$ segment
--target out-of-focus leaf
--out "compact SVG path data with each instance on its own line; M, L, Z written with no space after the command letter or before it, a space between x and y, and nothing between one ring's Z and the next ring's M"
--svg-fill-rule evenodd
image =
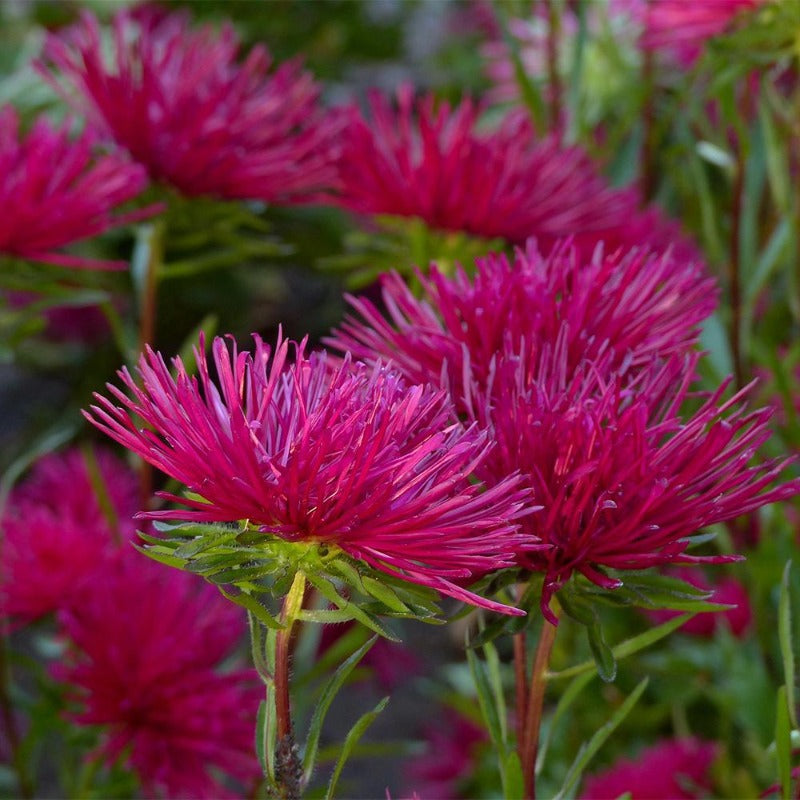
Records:
M778 615L778 628L780 648L782 657L785 683L785 691L791 724L793 728L798 728L798 724L795 703L795 662L791 630L792 630L790 588L789 580L791 567L791 560L785 566L781 582Z
M614 713L607 723L595 732L588 742L584 743L581 747L565 778L563 785L556 796L555 800L563 800L568 797L580 779L584 770L596 753L628 715L646 689L649 679L645 678L637 686L631 694Z
M337 783L347 759L366 730L387 705L390 699L388 695L378 703L373 710L362 715L347 735L343 744L341 752L336 764L328 786L326 800L333 800Z

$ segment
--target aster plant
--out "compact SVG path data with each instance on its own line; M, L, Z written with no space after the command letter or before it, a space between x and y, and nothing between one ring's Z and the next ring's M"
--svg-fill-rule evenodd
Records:
M101 395L86 416L98 428L186 487L186 496L161 495L187 508L143 512L141 516L157 521L186 520L189 524L160 528L167 538L145 536L148 555L203 576L251 613L255 660L269 689L262 718L265 773L282 796L295 796L311 774L318 731L312 730L302 765L297 754L290 712L289 679L289 644L295 622L357 620L384 634L374 612L423 619L435 612L430 589L494 611L520 615L517 609L480 597L463 587L481 575L512 566L518 551L540 547L538 541L517 532L519 516L536 511L514 474L487 489L469 480L490 447L484 431L452 419L445 391L407 383L380 364L370 367L347 360L332 366L322 354L305 355L305 342L294 346L294 362L287 366L290 342L279 338L274 352L256 335L254 353L241 352L218 337L211 347L219 384L213 383L202 340L194 352L199 377L190 377L181 359L174 359L175 378L159 355L149 350L139 361L140 386L125 368L118 373L125 390L108 385L111 400ZM312 588L333 605L333 610L306 610L307 590ZM261 593L281 598L281 612L272 616L260 601ZM260 625L271 631L265 654ZM363 598L344 597L337 583Z

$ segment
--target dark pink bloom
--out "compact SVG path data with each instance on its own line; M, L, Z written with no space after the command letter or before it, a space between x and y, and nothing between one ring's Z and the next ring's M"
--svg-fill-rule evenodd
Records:
M708 797L712 789L710 769L718 751L717 744L694 738L665 740L640 752L634 760L621 759L604 772L587 777L581 797L585 800L614 800L629 792L632 800L690 800Z
M397 111L381 93L371 92L369 119L354 105L343 112L347 121L339 164L340 182L339 204L361 214L382 214L422 218L431 228L461 231L488 238L502 237L518 245L535 236L543 250L548 251L559 237L572 236L584 255L589 256L599 241L605 241L607 250L642 244L664 248L671 244L693 253L695 248L680 236L678 226L663 219L655 209L640 213L637 192L611 188L588 157L579 147L562 148L554 137L536 138L527 115L521 112L507 115L496 129L485 133L478 129L479 108L468 99L454 108L443 102L437 108L432 95L415 102L410 86L397 91Z
M424 800L453 800L467 796L464 792L464 785L476 771L477 752L487 741L486 731L464 715L447 708L444 715L439 715L439 721L425 726L423 733L427 745L425 753L407 763L406 772L410 784L414 789L414 796Z
M766 489L787 464L779 460L751 467L752 457L768 436L768 409L748 414L740 406L743 394L723 402L724 385L687 418L680 415L681 405L689 396L698 357L684 355L696 337L698 323L713 309L714 288L697 269L638 252L585 263L565 249L544 260L533 251L518 255L513 268L502 256L479 260L474 282L461 271L451 280L436 272L421 282L427 297L417 300L395 275L386 280L383 300L392 322L387 322L367 300L352 300L365 322L349 320L333 343L363 359L387 359L413 382L441 380L460 414L489 428L496 445L476 472L490 485L520 470L543 512L522 520L523 529L549 546L520 557L520 563L546 575L543 604L575 571L609 589L620 582L605 576L601 569L642 569L664 563L689 563L701 559L686 554L687 537L705 526L751 512L762 505L791 496L800 488L796 481L772 490Z
M153 207L126 214L116 214L117 208L140 193L148 182L143 168L113 154L98 154L95 149L95 138L89 131L74 139L69 136L69 122L56 129L45 118L39 118L27 134L20 133L17 111L7 105L0 113L0 254L79 269L108 269L125 268L126 262L96 260L62 253L61 248L154 213Z
M607 255L598 253L586 260L570 246L560 245L545 258L531 242L525 251L519 250L512 261L497 253L477 260L473 279L461 268L450 278L432 268L429 277L418 276L423 288L423 299L417 298L397 274L384 275L382 297L389 319L384 319L369 299L349 298L362 319L348 318L330 343L362 359L391 361L412 383L437 382L442 376L456 406L465 411L464 375L468 371L472 380L485 384L495 368L497 357L507 344L516 353L524 342L532 357L539 357L562 336L566 350L564 367L568 373L586 358L593 358L611 346L617 354L611 366L643 366L655 357L685 352L696 340L699 324L713 311L718 290L699 264L686 264L668 256L655 256L643 250Z
M322 124L317 106L319 90L312 77L292 61L270 72L272 61L264 46L254 47L242 64L237 63L239 43L232 26L225 24L219 32L209 26L190 27L188 15L146 8L120 11L113 20L113 51L110 61L106 58L97 19L84 11L79 23L63 32L47 37L40 69L56 87L60 86L48 68L61 75L74 91L64 93L97 126L147 168L152 179L169 183L186 195L213 195L225 198L259 199L271 202L296 202L327 187L335 174L331 162L333 133L330 120Z
M106 451L98 451L97 456L101 473L117 520L114 525L104 516L89 480L83 454L75 449L62 454L47 456L37 463L28 479L13 492L2 519L2 570L0 574L0 616L18 624L69 606L80 589L100 571L105 563L134 532L133 515L137 508L135 475Z
M696 60L706 40L724 32L738 13L754 9L762 4L765 0L705 0L701 2L688 2L684 0L658 0L642 5L639 14L643 22L642 44L646 49L671 52L681 64L688 67Z
M640 374L635 380L617 378L602 358L587 362L572 374L565 368L566 348L556 345L551 360L531 376L526 358L505 354L489 389L475 389L479 419L491 420L497 445L478 472L489 484L518 469L525 475L534 497L546 510L523 521L524 529L552 547L521 556L521 563L545 575L543 610L548 614L549 597L576 571L605 589L622 585L603 570L636 570L667 563L719 563L736 557L687 555L688 537L707 526L753 512L761 506L793 496L800 488L797 480L769 489L790 461L777 459L753 465L753 457L769 436L769 409L747 412L743 405L746 389L725 402L722 398L727 384L704 398L698 410L682 416L680 410L689 396L698 356L673 360Z
M743 637L752 623L752 610L748 593L746 587L734 578L724 578L712 584L696 571L685 568L680 568L669 573L701 589L714 592L709 601L734 606L728 610L719 612L698 613L681 626L680 630L684 633L710 639L721 625L727 625L735 637ZM654 610L647 613L657 623L664 622L680 614L680 611Z
M109 384L108 389L120 406L99 395L87 418L101 430L201 496L203 501L164 495L190 509L149 512L146 517L203 521L250 520L268 535L335 546L385 572L485 607L506 608L468 593L454 583L512 564L516 549L531 542L516 531L525 497L512 477L486 491L468 480L490 446L483 431L451 422L446 393L404 383L398 375L378 365L373 368L348 362L332 368L322 353L306 357L303 343L296 348L296 363L284 369L289 343L280 339L271 360L269 347L255 335L255 353L229 352L223 339L215 339L212 354L220 386L213 384L202 343L196 351L198 378L190 378L179 358L173 361L176 377L172 377L161 356L149 350L139 361L140 388L125 368L118 373L129 395ZM140 429L131 416L139 416L147 425Z
M706 526L750 512L764 504L789 497L798 490L797 482L767 490L788 462L777 460L750 467L752 457L768 436L768 409L747 414L740 404L744 392L723 403L724 388L706 398L699 410L684 420L679 411L688 396L697 358L675 359L631 379L613 374L608 353L571 371L565 368L567 348L559 342L533 374L527 357L505 352L488 389L476 381L474 406L480 419L491 420L497 445L479 473L490 483L512 470L521 470L546 513L524 522L529 531L553 547L521 557L524 564L546 575L542 606L547 611L548 598L576 571L606 589L621 585L619 579L607 577L602 567L618 570L637 569L668 563L722 562L729 558L687 556L688 536Z
M195 576L168 571L131 550L105 566L73 605L58 616L68 643L66 659L53 670L57 678L66 683L75 709L70 716L77 724L102 726L101 752L110 763L119 758L138 774L147 796L206 798L242 796L228 791L217 775L218 770L244 783L258 778L259 768L253 745L253 727L262 690L254 670L222 671L219 667L241 640L244 628L240 610Z

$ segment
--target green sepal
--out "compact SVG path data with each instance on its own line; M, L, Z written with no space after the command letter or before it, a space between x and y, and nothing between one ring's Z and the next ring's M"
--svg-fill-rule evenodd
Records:
M609 683L615 679L617 670L616 659L603 634L600 618L589 597L583 596L577 591L571 591L575 586L574 582L564 587L558 594L558 599L564 611L568 616L582 625L586 630L589 644L600 678Z

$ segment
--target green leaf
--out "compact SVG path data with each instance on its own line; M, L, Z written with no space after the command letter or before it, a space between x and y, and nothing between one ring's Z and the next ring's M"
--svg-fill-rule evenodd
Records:
M282 630L284 627L279 620L272 616L266 607L259 602L255 597L250 594L243 592L234 593L227 591L221 587L218 587L221 593L228 599L250 612L263 624L268 628L275 630Z
M329 783L326 795L326 800L333 800L335 789L341 773L347 759L366 730L376 717L381 713L388 703L390 698L386 696L377 704L373 710L362 715L347 735Z
M553 737L557 724L582 691L595 677L594 662L586 662L588 666L587 671L575 678L561 695L546 732L541 742L537 755L535 771L538 776L546 760L546 755ZM547 676L549 680L553 674Z
M409 609L389 586L385 585L380 581L363 574L361 580L366 592L392 610L402 613L408 613Z
M777 765L781 788L781 800L791 800L792 796L791 785L791 725L789 715L789 709L787 688L784 684L777 692L776 707L776 725L775 734Z
M778 629L780 648L782 657L789 714L792 727L798 729L798 724L795 705L795 664L791 631L792 626L791 617L791 603L789 578L792 563L791 560L786 563L781 581L778 614Z
M334 585L326 579L318 575L308 574L307 577L309 581L322 595L339 609L347 611L352 617L383 637L395 641L399 641L398 637L378 622L377 618L362 609L357 605L339 595Z
M377 641L377 636L373 636L344 661L338 668L325 686L316 705L309 727L303 759L303 766L306 782L310 779L315 763L322 727L327 713L333 700L359 662Z
M257 715L255 745L256 751L263 774L267 777L272 777L269 767L266 747L267 737L267 704L266 699L262 699L259 705Z
M474 649L470 647L467 640L466 654L469 667L477 693L478 700L482 715L494 746L498 754L502 755L505 751L505 742L499 716L499 712L495 702L495 694L492 689L486 670Z
M640 651L667 636L677 629L694 616L694 613L686 613L665 622L625 641L615 646L612 650L615 659L620 660ZM595 661L586 661L572 667L556 672L549 672L547 676L548 680L569 678L593 671L596 666Z
M637 686L631 694L614 713L606 724L596 731L590 739L582 745L576 757L568 771L563 784L554 800L564 800L572 791L579 781L586 767L597 752L629 714L647 687L649 679L645 678Z
M595 607L587 596L580 593L580 587L574 582L567 586L558 593L558 598L566 614L585 627L590 648L594 658L598 673L603 680L607 682L613 681L616 676L617 668L613 652L605 640L600 619Z

